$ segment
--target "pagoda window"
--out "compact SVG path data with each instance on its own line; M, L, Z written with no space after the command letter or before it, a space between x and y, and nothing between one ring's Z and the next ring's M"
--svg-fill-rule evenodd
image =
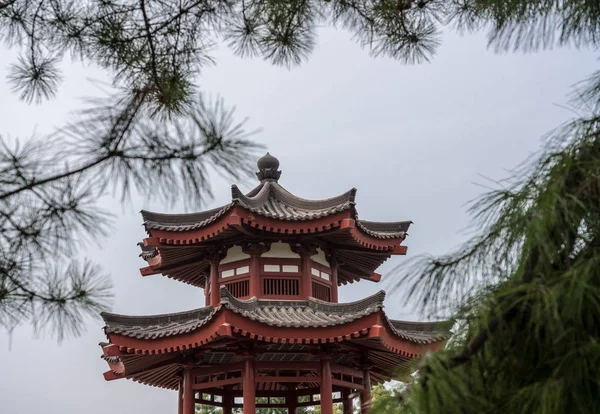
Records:
M235 269L229 269L221 272L221 277L224 278L231 277L235 275Z
M244 259L240 261L231 262L226 264L219 263L219 275L220 279L226 279L233 278L238 276L243 277L249 277L251 269L250 264L250 260Z
M326 272L314 267L312 267L311 270L311 274L316 277L321 278L328 281L330 280L330 273Z
M281 270L281 269L280 265L266 264L264 266L264 271L267 272L280 272Z
M299 266L297 265L283 265L282 268L282 272L285 273L298 273L299 271Z

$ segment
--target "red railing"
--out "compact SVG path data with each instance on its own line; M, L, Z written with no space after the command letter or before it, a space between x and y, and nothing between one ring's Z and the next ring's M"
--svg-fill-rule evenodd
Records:
M241 298L248 297L250 292L249 291L249 278L244 280L232 281L232 282L224 284L232 295L237 298Z
M330 287L314 281L312 281L312 289L313 297L317 299L329 302L331 301L331 292Z
M300 282L298 278L284 278L274 277L270 278L266 276L263 280L263 294L266 296L298 296L300 293Z

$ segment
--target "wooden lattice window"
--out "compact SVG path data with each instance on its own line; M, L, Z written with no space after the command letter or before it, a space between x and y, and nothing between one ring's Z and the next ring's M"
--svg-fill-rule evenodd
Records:
M237 281L225 284L227 288L232 295L237 298L245 297L249 296L249 280L240 280L242 281Z
M300 293L300 284L298 279L276 278L263 278L263 291L264 295L275 296L298 296Z

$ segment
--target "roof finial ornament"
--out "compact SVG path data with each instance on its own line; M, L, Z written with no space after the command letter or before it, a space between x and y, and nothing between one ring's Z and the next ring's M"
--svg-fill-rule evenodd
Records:
M259 170L256 174L260 181L267 180L273 180L277 181L280 177L281 171L278 170L279 166L279 160L267 152L264 156L259 159L257 163L257 166Z

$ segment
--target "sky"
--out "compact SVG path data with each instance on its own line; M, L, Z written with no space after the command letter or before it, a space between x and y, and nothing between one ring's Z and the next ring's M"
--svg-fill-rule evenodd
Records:
M248 117L248 129L263 128L254 138L280 160L282 175L279 183L298 196L315 199L331 197L356 186L358 212L362 219L383 221L412 220L414 224L407 239L408 258L423 253L441 254L450 251L468 237L464 230L468 224L467 203L483 192L490 179L506 178L507 172L540 148L542 137L574 115L566 106L571 87L597 68L597 53L563 49L534 54L497 54L487 48L484 34L459 36L449 32L432 62L411 67L387 58L375 59L354 43L349 33L323 28L316 48L308 63L291 70L275 67L259 59L241 60L225 49L216 50L217 66L206 69L198 81L204 91L223 97L227 105L235 105L238 118ZM152 388L125 380L105 382L101 373L107 370L98 342L105 340L100 320L89 320L85 335L59 344L53 339L35 336L30 327L20 327L10 336L0 332L0 411L4 414L85 414L176 413L176 392ZM139 209L167 212L183 212L182 204L170 207L137 194L124 206L115 198L102 199L100 204L117 215L111 235L98 246L85 246L81 254L102 265L113 280L115 298L113 312L139 315L181 311L204 306L202 290L159 276L142 278L138 269L144 266L136 243L145 238ZM23 138L48 133L67 122L70 113L81 106L81 98L101 95L95 80L108 81L106 72L76 63L64 62L64 81L56 99L37 106L26 105L0 80L0 135ZM364 282L340 288L340 301L351 301L373 294L394 279L391 270L407 260L396 256L380 267L382 284ZM386 302L386 314L395 319L415 320L421 318L395 294L389 292ZM213 177L214 200L207 200L206 209L230 202L230 181ZM5 77L8 66L18 55L0 46L0 73ZM237 184L247 191L257 183L252 178Z

